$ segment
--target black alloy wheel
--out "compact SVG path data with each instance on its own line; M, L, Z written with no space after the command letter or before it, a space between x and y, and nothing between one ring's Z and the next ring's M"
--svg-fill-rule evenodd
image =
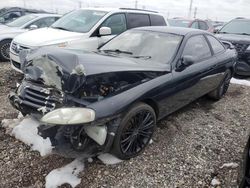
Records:
M11 40L4 40L0 42L0 57L1 61L8 61L10 57L9 58L10 48Z
M208 94L209 97L215 100L220 100L226 93L229 87L231 78L232 78L232 74L230 70L227 70L224 75L225 75L222 81L218 87L213 91Z
M154 110L148 105L143 103L139 103L130 110L124 117L118 129L117 134L115 138L114 144L113 151L114 154L121 159L129 159L136 156L142 152L148 144L150 141L154 131L156 124L156 116Z

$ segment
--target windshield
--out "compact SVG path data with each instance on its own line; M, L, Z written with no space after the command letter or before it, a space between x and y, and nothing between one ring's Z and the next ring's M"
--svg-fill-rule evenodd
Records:
M223 33L224 31L224 33L241 34L249 34L250 36L250 20L234 20L230 22L223 27L219 32L219 33Z
M172 58L173 58L182 39L182 36L168 33L153 32L149 31L135 30L130 30L120 35L109 42L100 49L101 52L108 53L123 55L128 57L135 58L145 59L146 61L160 63L169 63Z
M90 10L77 10L67 14L57 21L52 25L52 28L56 28L69 31L76 32L86 33L87 32L104 16L107 12L102 11Z
M190 21L186 20L181 20L177 19L179 20L173 19L169 19L168 21L170 26L181 27L189 27Z
M19 18L18 18L15 20L7 24L6 25L10 27L20 27L29 22L37 17L36 15L29 15L31 14L23 16Z

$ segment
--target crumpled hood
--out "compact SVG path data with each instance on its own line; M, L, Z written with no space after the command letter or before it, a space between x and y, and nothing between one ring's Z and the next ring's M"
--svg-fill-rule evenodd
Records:
M230 34L215 34L217 35L215 36L221 40L229 41L230 42L235 42L250 43L250 36L246 35Z
M80 51L60 49L60 48L47 47L36 50L30 53L26 57L25 51L22 51L20 57L21 63L21 67L24 73L26 78L36 81L41 81L46 85L55 87L60 90L70 93L75 92L78 88L82 86L87 76L98 74L113 72L130 71L146 71L169 72L171 67L167 64L157 64L153 62L146 60L139 60L139 59L115 57Z
M51 45L68 41L75 40L79 39L79 37L84 37L84 34L80 33L66 31L57 29L49 28L40 28L42 29L38 29L27 32L15 37L14 41L19 44L21 44L25 46L36 47Z

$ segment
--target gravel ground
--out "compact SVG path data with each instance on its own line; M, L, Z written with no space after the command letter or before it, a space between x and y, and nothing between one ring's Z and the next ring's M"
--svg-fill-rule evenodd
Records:
M238 187L237 177L240 170L237 166L233 168L231 167L219 168L225 163L241 163L243 149L247 139L247 135L250 131L250 87L235 85L231 85L227 95L220 101L214 102L204 97L173 114L158 123L158 127L153 138L153 142L145 151L142 155L133 159L114 165L108 166L97 160L91 163L86 163L85 169L80 175L82 182L76 187L212 187L211 182L216 179L221 183L218 187ZM51 171L56 168L62 167L72 161L72 159L67 159L56 155L52 155L45 157L40 157L38 152L33 151L27 146L6 134L4 129L0 127L0 187L10 188L11 187L44 187L46 175ZM0 101L1 105L0 114L0 121L5 118L13 118L17 116L17 111L12 108L8 102L7 95L15 86L15 80L21 79L20 75L11 71L8 63L0 63ZM69 187L67 184L60 187Z

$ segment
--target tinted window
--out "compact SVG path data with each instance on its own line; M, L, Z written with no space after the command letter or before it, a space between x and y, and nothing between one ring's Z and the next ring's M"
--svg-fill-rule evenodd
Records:
M106 44L100 50L107 53L112 53L108 51L113 51L113 53L121 56L125 56L129 58L141 59L140 63L152 64L155 63L169 63L174 56L182 40L182 36L177 35L168 33L151 32L147 31L135 30L130 30L123 33ZM115 53L117 49L126 53L118 53L120 52Z
M126 24L126 19L124 14L117 14L113 15L106 19L101 26L110 27L113 35L119 34L123 32L127 29Z
M206 22L200 21L199 22L199 26L201 27L198 27L202 30L208 30L209 27L208 26Z
M21 16L21 12L17 11L15 12L10 12L5 14L0 17L1 20L5 22L7 22L8 20L8 22L13 20Z
M220 53L218 52L224 51L224 47L223 46L217 39L213 37L208 35L207 37L210 43L215 54Z
M245 33L250 35L250 20L236 20L238 19L234 20L225 25L219 32L223 32L230 33L238 34Z
M162 16L156 15L150 15L150 19L152 27L153 26L165 26L166 24L165 20Z
M48 27L52 25L58 18L56 17L49 17L45 18L42 18L30 24L28 24L30 25L26 27L28 27L32 25L35 25L39 28Z
M211 52L207 42L204 36L200 35L198 36L191 37L190 40L189 38L186 44L183 52L183 56L191 56L196 60L194 61L199 61L199 60L207 58L211 56Z
M190 27L192 28L199 29L198 22L196 21L194 21Z
M131 28L146 26L150 26L150 24L149 15L145 14L138 14L134 13L130 13L127 15L128 27Z

